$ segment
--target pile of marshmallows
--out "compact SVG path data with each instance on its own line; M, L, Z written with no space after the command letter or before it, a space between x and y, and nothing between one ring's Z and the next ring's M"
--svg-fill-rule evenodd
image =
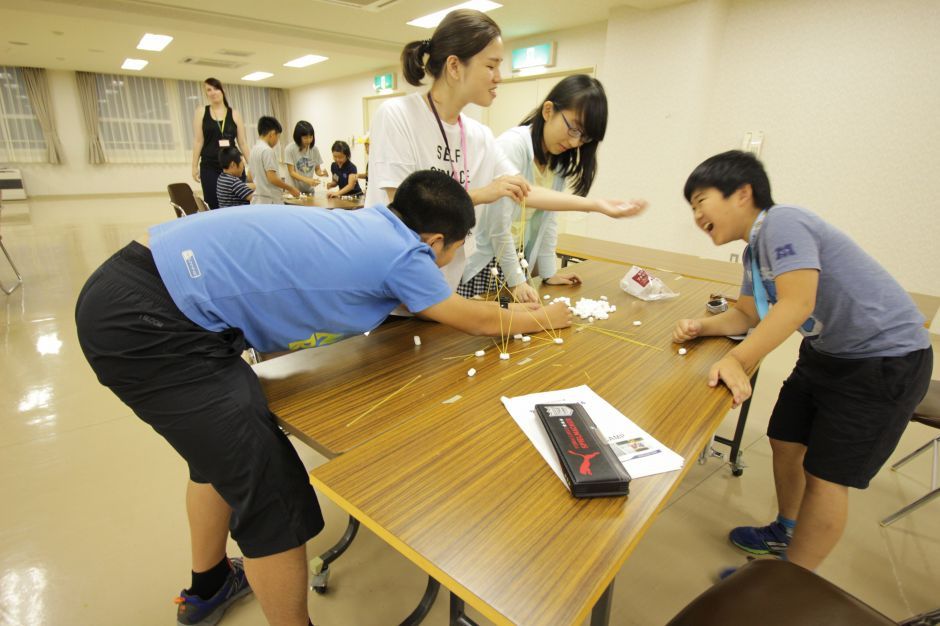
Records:
M607 297L602 295L598 300L586 298L581 298L572 307L570 298L562 296L558 297L551 301L551 304L562 302L567 305L570 311L581 319L587 319L590 323L597 319L604 320L608 319L609 315L617 310L616 305L612 305L607 301ZM548 295L544 297L548 300Z

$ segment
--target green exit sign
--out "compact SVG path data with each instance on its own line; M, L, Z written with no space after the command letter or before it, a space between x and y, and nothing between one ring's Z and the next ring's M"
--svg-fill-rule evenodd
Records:
M550 67L555 65L555 42L548 43L516 49L512 51L512 70L518 70L536 67Z
M373 83L375 91L392 90L395 88L395 75L392 73L386 73L386 74L374 76L374 80Z

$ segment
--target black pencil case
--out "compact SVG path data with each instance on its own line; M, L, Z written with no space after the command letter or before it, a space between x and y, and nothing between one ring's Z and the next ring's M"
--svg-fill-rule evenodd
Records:
M580 404L537 404L535 409L560 460L566 481L573 496L581 498L628 495L630 477L600 431Z

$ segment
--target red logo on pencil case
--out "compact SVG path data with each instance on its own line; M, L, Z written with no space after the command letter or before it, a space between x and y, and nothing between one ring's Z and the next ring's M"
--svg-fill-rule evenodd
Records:
M579 473L583 475L592 475L591 469L591 459L601 453L599 452L595 452L588 454L582 454L569 450L568 453L577 456L581 457L583 461L579 468Z
M636 281L640 286L644 287L648 285L650 281L650 277L645 270L640 269L632 276L632 280Z

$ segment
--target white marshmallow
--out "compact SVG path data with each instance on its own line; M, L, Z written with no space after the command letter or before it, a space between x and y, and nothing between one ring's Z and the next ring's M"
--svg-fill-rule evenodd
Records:
M414 339L414 344L417 346L421 346L421 339L420 337L416 335L413 339Z
M520 334L514 334L513 337L516 340L520 340L524 337L523 336L520 332Z
M480 357L484 356L485 355L485 351L481 349L482 350L478 350L475 352L475 356Z
M510 357L509 353L502 352L499 356L500 360L508 360Z
M528 269L529 265L527 260L523 258L520 261L520 266L524 269Z
M564 343L564 339L560 337L556 337L554 340L554 343L557 344L562 344Z
M468 377L473 377L476 373L476 372L475 368L470 368L467 373Z
M681 355L686 355L687 353L687 349L685 348L681 348L678 350L678 354Z
M531 341L531 337L529 336L523 336L521 340L525 343L527 343Z
M639 326L643 323L639 320L635 320L633 323L634 326Z
M543 297L544 300L548 300L552 297L548 294L545 294Z
M490 271L491 271L491 273L494 277L498 277L499 272L497 267L492 267Z

